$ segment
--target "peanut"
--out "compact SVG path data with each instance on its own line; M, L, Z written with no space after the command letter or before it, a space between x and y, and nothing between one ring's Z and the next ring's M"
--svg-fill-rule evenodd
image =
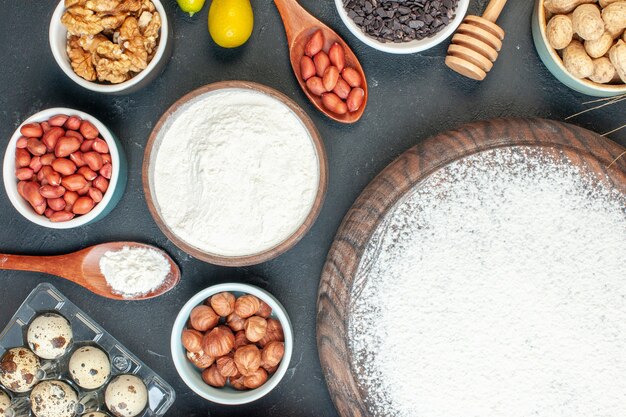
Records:
M316 76L309 78L306 82L307 89L313 94L319 96L320 96L326 91L324 87L322 79Z
M51 222L63 222L68 221L74 218L75 214L70 212L64 211L59 211L52 214L49 218Z
M77 131L73 130L67 130L65 135L69 137L73 137L78 138L81 142L81 143L85 140L82 134Z
M602 11L602 18L607 27L609 27L615 30L618 30L626 28L626 1L620 1L609 4Z
M327 68L331 65L330 60L328 56L324 51L320 51L313 58L314 63L315 65L317 77L318 76L322 78Z
M68 206L72 206L79 197L78 193L77 193L73 191L66 191L63 197L64 200Z
M584 4L577 7L574 11L572 19L573 27L574 32L578 34L583 40L597 40L604 34L605 30L604 22L599 9L595 4Z
M26 167L30 165L31 160L31 156L29 152L25 149L19 148L17 148L15 154L15 164L17 168Z
M62 179L61 183L66 190L73 191L78 191L82 189L87 185L87 181L82 175L78 174L73 174Z
M45 121L40 123L42 130L44 134L50 130L51 128L50 124L47 122Z
M316 71L314 63L311 57L307 56L308 55L303 55L300 62L300 74L301 78L305 81L315 75Z
M25 183L23 187L23 197L30 203L32 207L37 213L41 215L45 212L46 206L46 201L39 192L39 187L37 183L31 181Z
M337 67L333 66L329 66L324 73L322 78L324 87L326 91L332 91L335 87L340 76L340 73Z
M602 8L604 8L608 6L608 5L622 0L599 0L599 3Z
M23 136L22 136L17 140L16 144L16 148L24 149L27 145L27 138Z
M98 176L93 180L92 185L103 193L105 193L108 188L109 184L109 183L104 177L100 176Z
M311 37L305 46L304 50L305 54L310 57L314 56L322 50L324 43L324 37L321 30L317 30Z
M346 102L348 111L353 112L357 111L361 106L364 100L365 94L363 89L358 87L351 90Z
M71 130L75 130L75 131L79 130L81 124L81 120L79 117L75 116L70 116L66 121L64 125L65 128Z
M97 128L90 122L84 119L81 123L80 128L80 132L84 137L86 139L94 139L98 137L99 136L99 132Z
M324 93L322 96L322 102L324 106L330 111L339 115L345 114L348 110L347 106L336 94L332 93Z
M66 191L64 187L60 186L44 185L39 188L39 192L44 198L51 199L58 198L62 197L65 193Z
M61 114L57 115L56 115L49 119L48 124L49 122L50 126L57 127L62 127L65 123L68 120L69 116Z
M33 169L32 169L28 167L23 167L25 168L20 168L16 169L15 174L17 178L21 181L25 181L29 180L33 178L34 173Z
M355 69L350 67L346 67L342 72L342 76L343 78L348 84L349 85L354 88L361 87L362 80L360 75Z
M45 212L44 210L44 215L45 217L50 218L55 212L54 210L50 208L46 208Z
M106 154L102 154L103 163L105 164L108 163L112 163L112 159L110 154L108 153Z
M609 51L609 58L622 82L626 83L626 44L623 40L619 40Z
M76 191L79 196L84 196L88 194L90 187L91 189L92 184L91 182L87 182L87 184L82 188Z
M83 156L83 153L79 151L73 152L75 153L70 154L70 158L74 164L78 167L82 167L86 165L86 161L85 163Z
M86 214L92 210L94 206L94 201L89 197L84 196L78 198L74 204L72 210L73 214L80 214L78 215Z
M570 43L568 47L564 49L563 56L563 63L569 73L578 78L586 78L592 75L594 71L594 67L592 59L587 54L582 43L575 40Z
M80 149L80 151L84 153L85 152L91 151L93 147L94 140L84 140L86 141L82 142Z
M46 147L40 140L31 137L27 141L27 149L31 154L36 156L40 156L46 153Z
M328 54L332 65L334 65L340 72L344 69L345 65L345 52L343 47L339 43L335 42L331 47Z
M108 179L110 179L112 175L112 165L109 163L107 163L103 165L103 167L99 170L99 174L105 178Z
M107 144L103 139L99 138L95 139L93 144L92 146L93 150L97 152L102 154L107 153L109 152L109 148Z
M23 125L20 129L20 133L24 136L30 138L40 138L43 134L43 130L40 124L38 123L30 123Z
M103 193L99 190L95 188L90 188L88 192L89 197L96 203L98 203L102 200L103 196Z
M46 147L48 152L52 152L55 149L58 139L65 135L65 130L60 127L53 127L43 135L42 141Z
M333 92L342 99L346 100L351 90L351 87L340 77L338 80Z
M47 203L48 207L55 211L62 211L66 207L66 203L64 199L62 198L49 198L48 200L47 198Z
M93 151L88 152L83 154L83 158L85 162L92 170L97 171L101 169L103 165L103 160L102 155L98 153Z
M547 25L546 32L549 44L555 49L560 50L565 48L571 43L574 34L572 21L567 15L556 15L551 18Z
M46 153L40 157L40 160L43 166L50 165L51 165L52 161L57 158L56 157L54 154L55 153Z
M597 0L545 0L544 5L545 9L551 13L558 14L568 13L572 11L580 5L588 3L593 3Z
M97 177L98 175L97 173L86 166L82 166L78 171L78 174L81 174L87 181L91 181Z
M72 175L76 172L77 168L75 164L71 160L64 158L58 158L53 161L51 165L54 170L64 176Z
M35 174L39 172L43 165L41 161L41 157L40 156L36 156L32 158L31 157L31 161L29 165L29 168L31 168Z
M591 58L599 58L604 56L609 50L613 44L614 40L612 36L609 32L605 32L599 39L592 41L584 41L585 50Z
M78 138L65 136L60 138L57 142L55 149L55 155L60 158L69 156L72 153L80 149L81 143Z

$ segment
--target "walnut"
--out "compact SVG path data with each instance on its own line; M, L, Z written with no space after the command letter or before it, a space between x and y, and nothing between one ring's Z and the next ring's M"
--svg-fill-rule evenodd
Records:
M84 3L86 8L102 14L113 15L124 13L131 13L138 12L141 8L142 4L141 0L86 0Z
M94 65L92 53L84 50L79 43L79 38L75 36L71 36L68 40L67 49L68 57L69 57L72 68L77 75L89 81L95 81L97 77Z
M122 46L126 55L130 58L131 62L130 70L134 72L139 72L147 67L148 59L148 52L145 47L144 43L144 39L140 31L137 19L133 17L127 17L120 29L118 44Z
M151 0L143 0L142 3L141 7L141 11L143 12L147 11L148 12L153 12L155 11L155 7Z
M62 24L65 26L70 34L79 36L84 35L95 35L104 31L118 28L123 22L126 16L125 14L111 15L99 15L88 9L80 6L73 6L65 11L61 19Z
M112 83L120 83L125 81L130 78L131 59L125 54L124 54L120 46L109 41L100 43L96 51L97 53L96 69L97 75L99 81L108 81Z
M156 47L159 35L159 31L161 27L161 21L160 16L158 12L153 13L143 12L138 21L139 26L144 38L144 45L146 50L150 55ZM146 20L149 18L151 20Z
M88 52L95 54L98 46L101 42L105 42L109 40L103 35L99 34L94 36L90 35L84 35L79 38L79 43L82 48L83 49Z

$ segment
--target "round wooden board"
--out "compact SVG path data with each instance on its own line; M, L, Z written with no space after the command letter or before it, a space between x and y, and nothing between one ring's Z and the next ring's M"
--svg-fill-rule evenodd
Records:
M626 194L626 151L622 146L587 130L564 123L539 119L515 119L478 122L433 137L408 150L381 172L366 188L351 208L342 222L330 251L322 273L317 302L317 342L322 367L331 396L341 417L362 417L371 416L365 404L365 393L359 387L351 366L352 361L347 339L351 288L364 251L370 238L381 220L400 198L432 173L453 162L473 154L498 147L523 146L558 148L574 163L594 172L607 174L617 188Z

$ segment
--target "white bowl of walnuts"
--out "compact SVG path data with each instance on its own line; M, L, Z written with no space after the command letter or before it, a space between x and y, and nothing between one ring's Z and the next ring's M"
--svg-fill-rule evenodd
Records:
M213 286L202 291L189 300L180 312L174 324L171 337L171 347L174 364L183 381L197 394L210 401L227 405L245 404L263 397L276 387L287 371L293 350L293 330L285 309L271 294L259 288L245 284L230 283Z

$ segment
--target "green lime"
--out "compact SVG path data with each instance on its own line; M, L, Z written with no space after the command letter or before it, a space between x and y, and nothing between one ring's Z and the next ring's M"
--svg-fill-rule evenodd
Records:
M191 16L200 11L204 5L205 0L177 0L177 2L182 11L187 12Z

